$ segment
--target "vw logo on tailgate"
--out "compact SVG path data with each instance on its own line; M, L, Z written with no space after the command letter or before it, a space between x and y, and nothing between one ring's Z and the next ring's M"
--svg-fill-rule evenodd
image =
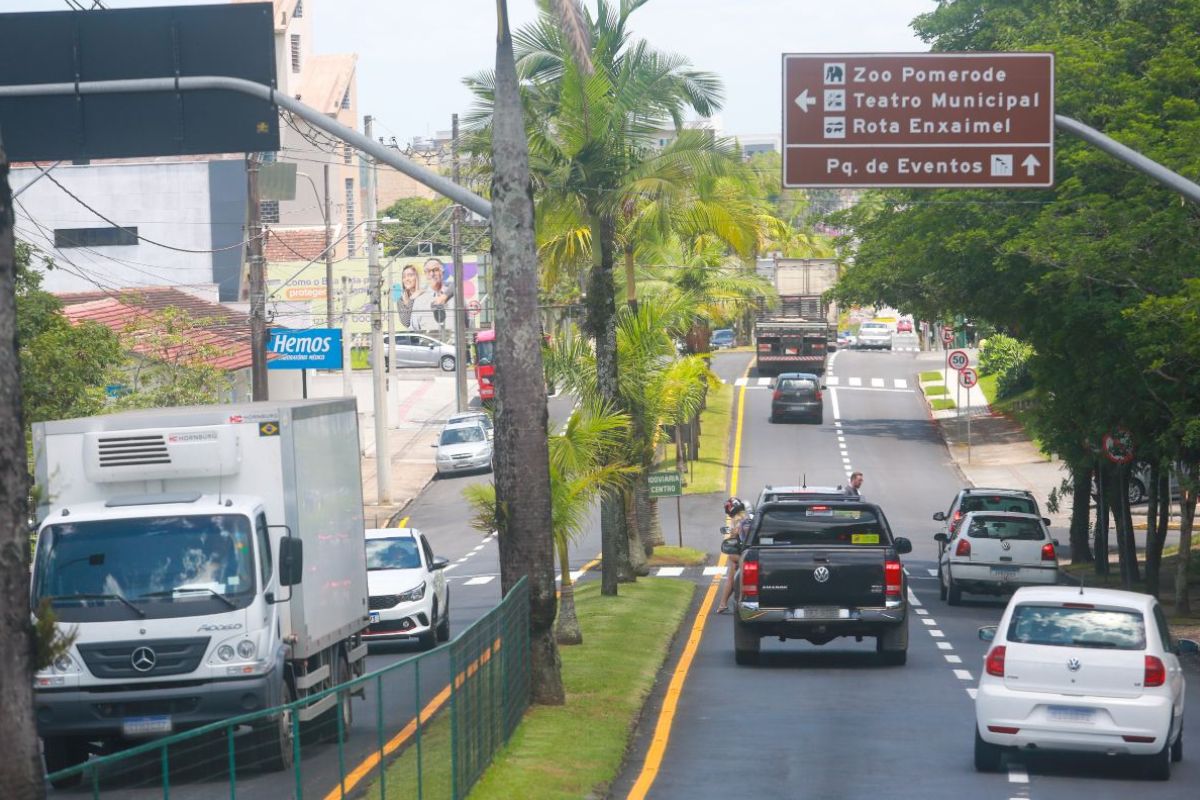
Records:
M1067 661L1067 665L1068 670L1074 672L1078 671L1081 667L1081 661L1076 658L1071 658Z
M144 673L150 672L156 666L157 660L155 652L149 647L142 646L133 650L130 658L130 662L133 669L139 672Z
M813 577L816 582L820 583L824 583L828 581L830 577L830 573L828 568L824 566L820 566L813 570Z

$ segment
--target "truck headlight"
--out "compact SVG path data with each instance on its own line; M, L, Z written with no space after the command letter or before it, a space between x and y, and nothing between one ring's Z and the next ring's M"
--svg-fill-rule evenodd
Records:
M233 659L235 652L234 648L228 644L222 644L217 649L216 654L218 659L224 662L227 662Z
M254 642L248 639L244 639L236 645L237 655L241 658L247 660L253 659L256 654L257 649Z
M399 602L411 602L421 600L424 595L427 584L423 581L416 587L408 591L396 595Z
M77 671L74 661L69 655L64 653L56 658L53 663L53 668L56 672L66 674Z

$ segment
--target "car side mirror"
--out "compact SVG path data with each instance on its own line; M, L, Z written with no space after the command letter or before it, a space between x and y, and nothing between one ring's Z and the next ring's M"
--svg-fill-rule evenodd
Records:
M303 544L302 540L290 536L280 539L279 556L279 580L281 586L292 586L302 582L303 570Z
M894 546L897 554L902 555L910 553L912 550L912 545L910 540L905 537L896 537L894 540Z
M936 521L945 521L946 517L945 512L939 511L932 515L932 519Z
M934 534L934 540L938 542L943 544L947 543L949 539L948 535L944 532L939 532Z
M998 626L983 626L978 629L978 637L981 641L990 642L994 640L997 632Z
M448 566L450 562L447 558L441 557L434 557L431 562L431 570L441 570Z
M1179 639L1176 643L1175 651L1177 655L1200 655L1200 643L1190 639Z
M1043 524L1047 526L1047 527L1051 526L1052 523L1050 519L1048 518L1043 517L1042 520Z
M730 555L739 555L743 550L741 543L735 539L727 539L722 541L720 549L723 554Z

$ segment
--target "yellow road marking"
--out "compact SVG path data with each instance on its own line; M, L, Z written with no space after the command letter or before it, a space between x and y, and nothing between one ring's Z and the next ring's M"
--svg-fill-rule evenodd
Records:
M399 520L395 527L398 528L407 528L408 526L407 524L410 518L409 516L405 516Z
M449 683L439 691L421 711L417 718L412 719L379 750L372 753L347 774L342 785L333 788L323 800L340 800L347 795L382 762L383 758L390 755L406 743L416 733L418 722L423 725L441 709L452 695ZM484 650L480 657L471 662L467 667L455 676L454 683L455 688L461 688L467 679L473 676L496 655L498 655L502 646L502 639L495 639L491 647Z
M626 800L644 800L659 772L668 743L679 700L710 614L723 575L719 573L713 577L702 601L683 651L664 696L663 704L647 752L643 766ZM742 437L746 386L741 386L739 395L733 457L730 469L729 486L730 495L736 495ZM723 553L718 562L718 567L725 567L728 559Z

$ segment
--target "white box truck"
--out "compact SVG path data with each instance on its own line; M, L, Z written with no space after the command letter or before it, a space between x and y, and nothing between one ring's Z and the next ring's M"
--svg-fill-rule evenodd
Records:
M49 772L84 762L96 744L179 731L304 698L362 674L367 649L361 635L369 620L357 411L353 400L308 400L146 410L33 424L39 523L31 586L33 607L49 602L62 629L76 632L71 650L35 677L36 718ZM285 769L293 759L291 714L263 718L250 735L264 767ZM300 722L316 721L323 733L336 735L338 714L349 731L349 692L330 694L299 709Z

